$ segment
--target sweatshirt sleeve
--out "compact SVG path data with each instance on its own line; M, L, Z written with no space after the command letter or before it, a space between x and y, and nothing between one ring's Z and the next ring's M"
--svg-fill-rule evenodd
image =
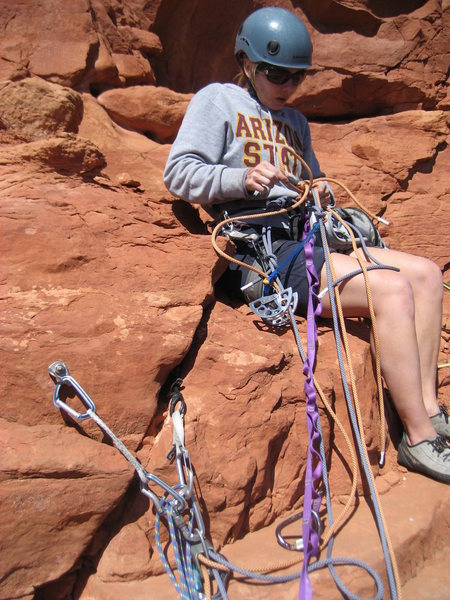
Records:
M214 88L210 86L197 93L190 103L177 136L171 148L164 172L164 181L167 188L175 195L191 203L210 204L245 197L246 193L244 182L247 168L229 167L223 164L223 152L226 147L229 124L225 117L224 112L215 100Z

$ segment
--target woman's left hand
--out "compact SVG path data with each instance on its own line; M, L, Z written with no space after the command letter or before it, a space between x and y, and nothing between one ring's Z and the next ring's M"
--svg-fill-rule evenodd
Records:
M319 195L320 201L322 208L328 207L333 200L333 198L327 185L325 181L320 181L313 186Z

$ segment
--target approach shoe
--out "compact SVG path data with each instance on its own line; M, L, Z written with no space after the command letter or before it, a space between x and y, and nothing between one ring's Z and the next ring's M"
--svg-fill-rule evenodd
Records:
M450 440L450 426L449 415L446 407L440 404L440 412L430 418L433 425L437 434Z
M443 437L438 435L435 439L425 440L414 445L409 445L407 440L405 432L398 447L398 463L410 470L422 473L442 482L450 483L450 448Z

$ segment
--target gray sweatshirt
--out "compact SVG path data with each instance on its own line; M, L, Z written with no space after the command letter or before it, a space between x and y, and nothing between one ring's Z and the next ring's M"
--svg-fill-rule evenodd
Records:
M305 117L295 109L287 108L277 111L270 111L259 103L247 90L233 84L221 84L215 83L207 86L198 92L191 101L175 141L172 146L164 172L164 181L168 189L175 195L189 202L205 205L221 204L240 199L250 200L255 197L248 194L244 184L247 171L264 160L278 166L281 158L282 169L298 178L307 178L307 174L302 172L302 164L294 154L300 155L310 167L314 178L323 176L312 148L309 125ZM270 200L285 196L296 197L297 191L278 183L266 195Z

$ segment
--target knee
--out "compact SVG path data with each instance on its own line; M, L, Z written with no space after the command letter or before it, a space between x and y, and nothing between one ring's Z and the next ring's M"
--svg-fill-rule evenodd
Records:
M380 285L375 288L378 292L375 297L375 303L374 307L376 312L380 313L385 312L391 317L395 317L396 314L404 316L408 316L413 320L415 311L415 302L413 289L409 280L399 273L392 273L382 279Z
M409 280L400 274L397 274L397 276L392 278L389 286L388 309L392 312L398 311L411 317L414 318L415 308L415 300L413 288Z
M443 280L442 273L438 265L432 261L425 258L417 261L416 266L416 274L417 282L416 289L422 294L439 303L441 303L443 299Z

